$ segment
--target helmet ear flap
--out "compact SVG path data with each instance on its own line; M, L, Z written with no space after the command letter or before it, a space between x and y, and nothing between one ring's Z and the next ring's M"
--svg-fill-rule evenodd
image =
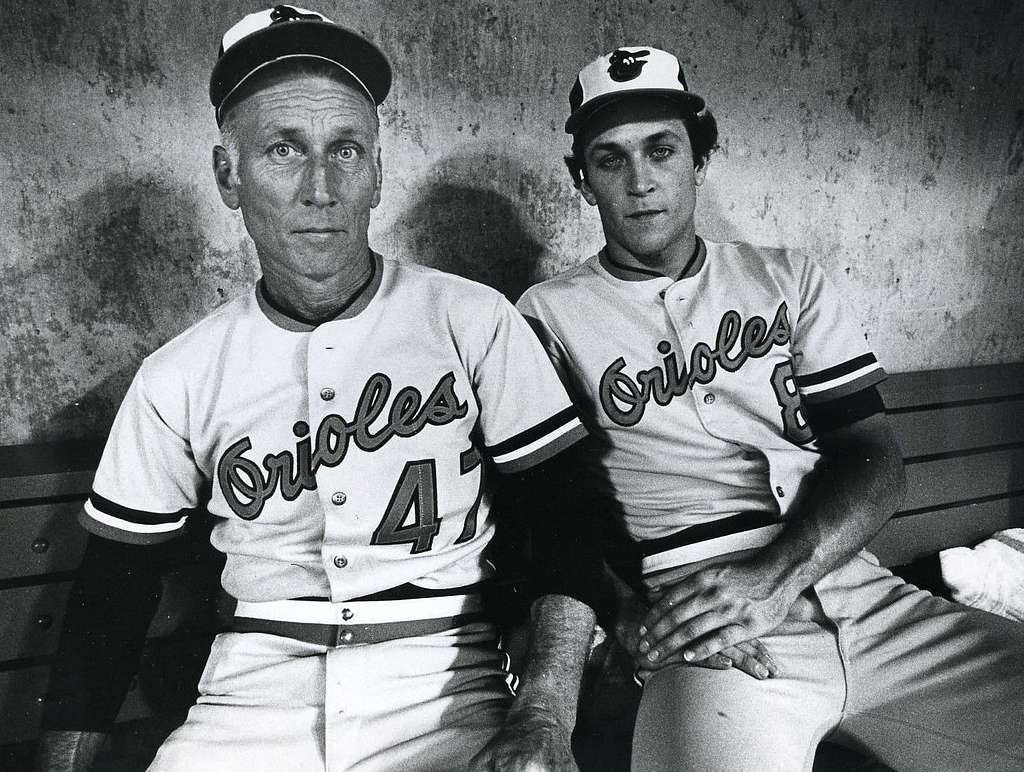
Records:
M564 161L571 177L575 188L579 189L584 181L582 165L575 155L565 155Z

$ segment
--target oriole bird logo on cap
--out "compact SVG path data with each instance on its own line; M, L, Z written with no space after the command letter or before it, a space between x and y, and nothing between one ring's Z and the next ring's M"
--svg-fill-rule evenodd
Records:
M321 21L325 18L316 13L303 13L294 7L287 5L277 5L272 10L270 16L272 24L288 21L304 19Z
M644 66L648 62L643 58L650 54L649 50L631 51L620 49L613 52L610 58L608 72L611 79L616 82L625 82L637 78L641 73Z

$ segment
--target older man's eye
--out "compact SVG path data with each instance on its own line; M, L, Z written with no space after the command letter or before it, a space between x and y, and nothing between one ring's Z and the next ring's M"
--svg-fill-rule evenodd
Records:
M280 142L273 144L270 148L271 155L277 158L287 158L294 154L294 149L287 143Z
M338 158L344 161L351 161L357 159L359 155L359 149L355 146L347 145L337 148L336 154Z

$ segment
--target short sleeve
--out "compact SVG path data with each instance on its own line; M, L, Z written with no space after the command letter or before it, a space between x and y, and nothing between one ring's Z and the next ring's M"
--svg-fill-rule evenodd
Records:
M804 402L810 404L826 402L853 394L881 382L886 376L884 369L868 346L852 312L834 285L817 263L807 258L801 267L799 292L800 302L799 314L795 317L792 338L795 366L795 384Z
M81 520L86 529L103 537L130 543L156 543L173 537L182 531L188 515L199 506L204 479L194 462L190 445L184 433L184 387L177 378L161 378L148 371L145 362L134 379L121 405L110 432Z
M480 423L486 452L500 471L513 472L524 470L554 455L583 437L586 432L558 376L537 337L520 313L501 297L493 312L490 341L473 371L474 386L480 403Z

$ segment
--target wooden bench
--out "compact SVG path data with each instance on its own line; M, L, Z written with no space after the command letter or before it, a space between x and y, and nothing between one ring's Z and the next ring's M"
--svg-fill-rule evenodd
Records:
M888 566L904 565L949 546L973 544L999 529L1024 526L1024 363L931 371L893 375L882 387L888 411L902 444L909 485L906 503L870 546ZM86 540L74 517L89 489L100 448L99 443L72 443L0 447L0 602L6 622L0 634L0 769L28 769L38 730L41 703L64 612L65 600ZM216 579L200 537L183 545L179 560L166 579L162 602L152 625L139 676L119 716L121 727L99 768L123 770L142 769L164 734L181 719L192 700L217 617L212 611ZM636 696L620 690L613 700L587 700L576 735L583 767L597 770L622 769ZM612 663L597 659L588 678L599 680Z
M98 441L0 447L0 606L6 623L0 629L0 770L30 769L50 668L57 646L70 587L84 550L86 535L75 517L89 491L102 446ZM144 769L164 736L182 721L195 696L195 691L223 606L219 585L219 566L203 528L195 528L169 554L160 604L150 625L140 667L118 717L120 731L98 769L120 770Z

